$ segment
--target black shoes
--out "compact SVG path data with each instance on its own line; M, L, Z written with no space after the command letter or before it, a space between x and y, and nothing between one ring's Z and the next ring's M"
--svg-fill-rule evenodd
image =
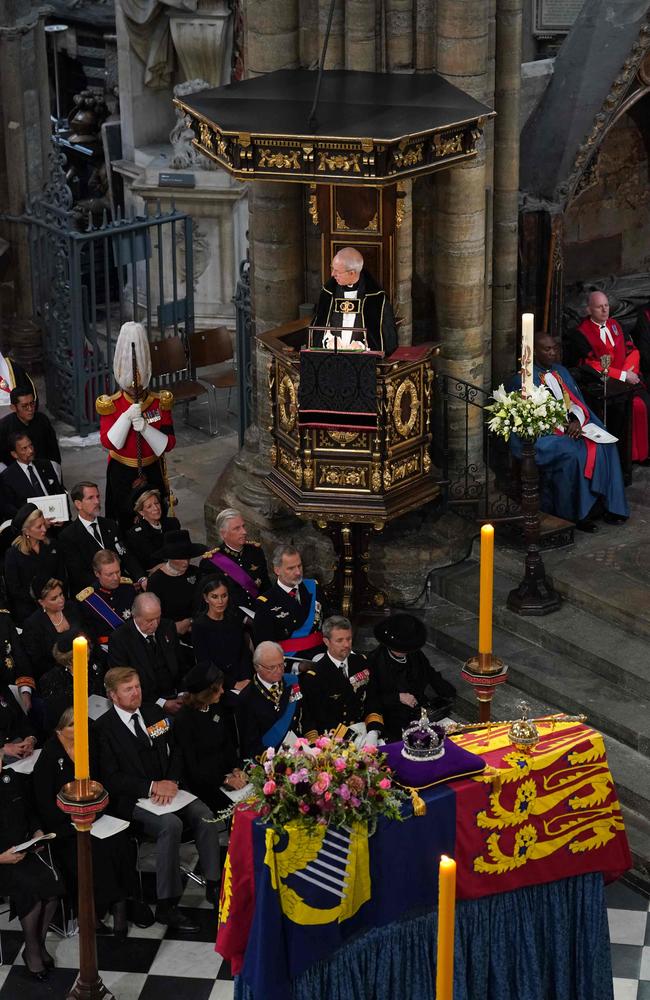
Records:
M594 520L585 519L580 521L576 522L575 527L576 529L586 533L596 533L598 530L598 526Z
M603 521L608 524L615 525L619 525L623 524L627 521L627 517L615 514L610 512L606 512L603 516Z
M128 914L129 918L134 925L139 928L147 928L153 925L155 919L152 910L144 901L134 898L128 900Z
M164 924L175 930L190 934L198 933L201 927L175 905L163 902L159 902L156 908L155 914L155 918L157 922Z
M25 947L20 955L24 963L27 974L32 978L39 982L46 982L49 977L49 969L44 961L43 963L44 968L38 971L34 971L29 968L25 955Z

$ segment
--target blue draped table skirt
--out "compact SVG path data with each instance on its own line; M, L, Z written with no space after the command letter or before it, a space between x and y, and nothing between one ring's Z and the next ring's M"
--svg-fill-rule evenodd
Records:
M456 909L454 981L454 1000L614 1000L609 936L602 874L594 873L477 899L459 901ZM326 961L314 965L293 982L290 1000L435 1000L437 912L433 912L375 929L351 941ZM240 976L235 979L235 1000L259 1000Z

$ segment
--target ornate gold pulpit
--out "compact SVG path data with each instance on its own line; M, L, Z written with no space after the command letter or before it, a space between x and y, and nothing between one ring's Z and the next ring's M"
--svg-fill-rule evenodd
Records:
M303 340L308 321L299 320L259 336L269 357L268 376L272 421L270 429L273 441L271 452L272 473L265 479L270 490L300 517L331 533L338 559L333 585L342 597L342 610L345 615L366 609L382 610L385 596L368 582L368 532L382 530L386 523L436 498L440 488L433 475L430 451L433 366L437 348L433 344L399 348L390 358L376 358L376 412L373 427L354 428L355 417L351 414L344 430L337 426L303 425L299 404L301 353L295 345Z

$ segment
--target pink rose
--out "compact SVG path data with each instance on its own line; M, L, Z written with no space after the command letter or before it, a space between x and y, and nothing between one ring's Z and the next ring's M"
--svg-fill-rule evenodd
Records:
M289 775L288 779L290 783L295 785L299 783L303 780L301 777L299 772L296 772Z
M299 804L299 809L303 814L307 814L309 811L309 805L303 802Z
M275 781L271 779L266 782L263 787L263 791L265 795L270 795L275 792L277 787Z
M321 780L317 780L311 785L311 789L314 794L319 795L323 794L326 790L326 785Z
M295 743L293 745L293 749L298 748L309 746L308 741L304 738L301 737L296 739Z
M347 764L344 758L337 758L334 762L334 766L336 770L340 772L346 768Z
M329 738L324 736L322 736L317 738L315 742L315 746L321 749L326 749L330 747L331 742Z
M351 795L348 785L344 783L339 787L338 792L339 796L345 801L349 800Z
M327 772L323 771L318 774L318 780L323 783L325 788L329 788L331 781L331 775Z
M385 790L390 788L392 783L390 779L388 778L382 778L378 783L380 788Z
M329 802L332 798L332 796L331 792L327 791L324 794L324 798L325 802Z
M371 755L373 755L377 753L377 747L376 747L372 745L367 745L362 748L364 753Z
M360 801L357 797L353 796L351 796L350 801L351 805L356 808L360 805Z

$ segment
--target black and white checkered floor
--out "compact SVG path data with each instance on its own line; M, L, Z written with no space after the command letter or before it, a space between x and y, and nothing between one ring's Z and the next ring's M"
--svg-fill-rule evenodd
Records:
M201 933L190 937L170 931L157 924L147 929L130 928L127 944L119 943L110 937L98 938L98 962L102 980L118 1000L233 1000L233 987L229 966L215 953L216 913L205 901L201 887L189 882L182 900L201 925ZM650 899L620 882L607 888L615 1000L650 1000ZM0 1000L63 1000L75 980L78 967L78 937L63 938L53 933L48 940L48 949L55 958L57 966L51 973L47 985L27 978L19 954L23 945L18 922L9 923L5 914L0 918L3 964L0 968ZM151 877L145 873L145 896L151 887Z

